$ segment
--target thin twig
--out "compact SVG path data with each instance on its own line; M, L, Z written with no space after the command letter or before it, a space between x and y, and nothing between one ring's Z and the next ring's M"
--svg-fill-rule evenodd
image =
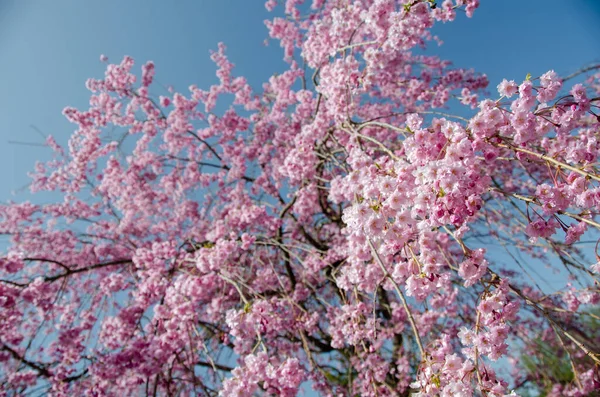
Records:
M386 268L381 259L377 251L370 238L368 238L368 242L377 262L387 278L391 281L399 297L407 315L413 331L415 338L417 344L423 361L425 358L425 351L423 347L422 343L415 321L405 298L398 284L392 277Z

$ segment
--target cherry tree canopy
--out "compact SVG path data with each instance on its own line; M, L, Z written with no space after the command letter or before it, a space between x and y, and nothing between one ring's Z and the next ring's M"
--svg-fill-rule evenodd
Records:
M594 240L599 228L600 76L595 65L568 77L551 71L515 82L506 80L488 93L486 75L458 68L421 50L433 37L430 30L435 23L453 21L459 12L472 17L479 0L429 0L285 1L268 0L266 7L280 15L266 22L270 37L280 42L289 69L270 78L258 91L234 71L223 44L213 53L219 84L158 97L153 94L154 63L144 63L139 74L131 57L107 66L104 78L86 82L91 94L89 109L65 108L64 114L75 126L67 148L48 138L54 159L36 166L31 190L59 192L62 199L50 204L12 203L0 206L0 233L11 236L10 246L0 259L0 395L109 396L139 395L206 396L296 395L304 382L324 396L517 396L536 389L552 396L586 396L600 389L600 268L593 244L580 244L583 235ZM558 268L565 279L561 289L549 295L538 282L545 265ZM106 141L116 130L122 133L121 141ZM505 250L503 255L490 254L491 246Z

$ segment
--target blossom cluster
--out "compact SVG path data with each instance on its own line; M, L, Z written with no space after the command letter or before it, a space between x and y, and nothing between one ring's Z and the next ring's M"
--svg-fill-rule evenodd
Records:
M600 261L584 242L600 227L599 116L600 76L592 66L577 83L552 71L518 81L503 80L488 99L486 76L416 50L437 39L430 32L435 23L454 21L460 12L472 17L479 0L384 0L330 1L268 0L265 5L275 16L265 24L270 38L280 43L288 70L272 76L259 91L236 73L222 43L211 55L219 82L204 90L193 85L186 90L155 97L157 66L147 61L138 72L131 56L107 65L104 77L86 82L91 95L88 109L65 108L64 115L75 127L67 145L48 137L55 158L35 166L31 190L57 192L60 199L50 204L10 203L0 205L0 234L10 236L10 245L0 258L0 396L41 393L54 396L191 395L227 396L298 395L307 384L322 395L398 396L516 396L533 388L548 395L585 396L600 388L598 314ZM550 292L543 286L545 267L557 268L569 278ZM549 359L557 366L543 373L530 369ZM449 105L465 110L460 116L445 113Z

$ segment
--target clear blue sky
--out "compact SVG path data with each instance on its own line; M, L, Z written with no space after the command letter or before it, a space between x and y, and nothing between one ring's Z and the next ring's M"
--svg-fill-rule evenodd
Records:
M207 54L221 40L228 45L230 57L236 65L236 72L247 76L256 88L274 72L284 70L279 47L276 42L265 48L263 41L268 35L262 21L269 17L261 0L179 0L175 1L121 0L88 1L74 0L0 0L0 140L0 167L4 171L0 191L0 201L18 198L10 194L28 183L27 175L36 160L47 158L49 151L45 148L12 144L8 141L44 142L32 126L64 143L74 127L65 121L61 113L65 106L86 107L89 96L84 84L87 77L101 77L105 66L98 61L100 53L108 55L111 61L118 62L124 54L133 56L139 65L150 59L157 64L157 81L184 91L191 84L206 87L216 81L213 65ZM471 67L488 74L493 88L503 77L521 79L528 73L538 75L551 68L560 73L572 72L582 65L600 61L600 0L482 0L480 8L471 20L462 16L458 22L438 26L435 31L445 43L441 48L431 44L430 52L451 60L459 67Z

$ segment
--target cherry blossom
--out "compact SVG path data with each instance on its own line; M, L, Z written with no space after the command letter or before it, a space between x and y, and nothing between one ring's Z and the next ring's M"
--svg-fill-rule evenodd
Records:
M534 385L548 395L585 396L600 388L600 338L598 320L600 258L594 250L600 207L599 140L600 73L595 65L565 78L551 70L539 76L523 76L522 81L503 80L488 98L486 76L472 70L451 67L451 63L420 51L434 39L430 30L435 23L454 21L459 11L475 18L479 0L366 0L353 2L270 0L264 6L274 14L264 33L281 46L288 70L273 76L257 90L234 67L222 43L212 54L218 82L210 87L164 92L153 81L161 66L148 61L139 67L131 56L107 65L104 77L88 79L89 109L65 108L63 113L74 129L66 146L48 137L54 159L37 165L32 173L32 192L55 192L56 201L44 204L10 202L0 206L0 233L10 236L10 245L0 258L0 395L107 396L134 395L207 395L211 396L296 395L307 385L323 395L399 396L516 396ZM531 370L549 352L568 378ZM557 268L565 282L551 290L540 286L549 270ZM447 114L449 105L463 113Z

